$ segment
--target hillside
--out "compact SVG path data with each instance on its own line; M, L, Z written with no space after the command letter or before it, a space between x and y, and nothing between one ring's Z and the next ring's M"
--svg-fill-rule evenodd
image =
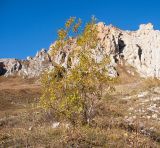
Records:
M40 109L38 106L39 98L41 94L40 86L35 80L31 79L25 80L21 78L14 77L6 78L1 77L0 80L0 128L0 147L47 147L64 147L69 146L90 147L159 147L160 137L160 123L160 102L160 89L158 81L148 80L143 80L137 81L130 75L130 82L121 83L115 84L116 91L107 96L96 105L99 106L98 115L95 119L94 128L84 127L80 127L77 129L72 129L72 127L68 127L68 123L58 123L50 113Z
M48 49L42 49L33 57L29 57L25 60L15 59L0 59L0 148L11 147L55 147L59 148L64 147L78 147L82 148L99 147L112 147L127 148L132 147L139 148L143 147L150 148L160 148L160 81L159 64L160 60L159 56L160 50L159 42L160 38L160 31L154 30L152 24L141 25L138 31L125 31L117 28L111 25L108 26L101 22L91 26L93 30L86 30L81 36L81 45L77 37L66 37L60 40L63 45L56 48L58 39ZM72 122L71 118L78 121L82 115L84 109L91 113L85 124L77 123ZM63 115L61 118L61 113L57 112L59 105ZM92 31L97 33L95 38L92 38ZM85 108L85 103L92 106L89 108ZM105 84L104 90L99 82ZM91 41L97 41L93 47ZM61 100L63 104L62 105L57 101ZM51 53L57 49L54 55ZM76 109L77 101L79 106ZM50 103L53 108L49 108ZM65 34L64 29L61 33ZM88 58L85 53L89 54ZM89 102L86 98L90 98ZM64 111L72 111L66 113ZM84 106L81 106L81 101ZM54 102L56 106L52 105ZM66 105L66 108L62 108Z

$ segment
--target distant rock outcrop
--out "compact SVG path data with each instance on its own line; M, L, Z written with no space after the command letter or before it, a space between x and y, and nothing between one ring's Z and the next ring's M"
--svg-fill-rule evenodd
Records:
M19 75L21 75L29 77L37 77L45 70L52 66L51 58L50 57L48 53L47 54L47 50L43 49L39 52L37 52L36 56L33 58L31 58L31 57L24 61L21 61L22 65L22 69L19 71Z
M20 75L24 77L37 77L46 69L47 69L52 66L52 63L49 55L45 49L43 49L39 52L37 52L36 56L33 58L27 58L27 60L8 59L0 59L0 65L4 65L2 66L0 66L0 69L1 75L10 76L16 75Z
M130 65L136 69L139 74L143 77L155 77L160 78L160 30L154 30L152 23L140 25L139 30L135 31L124 31L117 28L111 25L107 26L102 22L99 22L97 25L99 33L98 36L100 41L96 49L94 49L94 54L95 58L99 61L106 56L110 56L111 62L109 65L106 65L108 68L110 76L114 77L117 76L117 72L115 68L117 64L126 65ZM76 38L71 38L69 44L65 46L63 50L60 50L56 57L53 59L50 55L52 48L50 48L56 44L54 43L52 44L48 51L44 49L37 53L35 57L27 57L27 60L5 59L0 59L0 75L4 75L7 76L16 74L25 76L30 77L36 77L40 75L44 70L49 68L53 68L53 62L59 64L60 64L66 68L68 68L67 65L69 53L74 50L77 46L76 42ZM72 64L76 63L78 59L74 59Z
M0 74L5 74L7 76L8 75L12 75L16 73L20 70L21 70L22 66L20 61L16 59L0 59L0 62L2 66L1 65L1 69L2 73Z

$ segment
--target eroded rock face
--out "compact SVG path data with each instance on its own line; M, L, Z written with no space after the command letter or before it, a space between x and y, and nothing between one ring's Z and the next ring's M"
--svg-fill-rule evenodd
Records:
M123 33L122 37L121 37L124 42L126 45L123 50L124 59L130 64L135 67L140 74L144 77L155 77L160 78L160 35L160 31L153 30L153 26L150 24L148 24L142 27L140 25L140 29L139 30L135 32Z
M43 49L39 52L37 52L36 56L33 58L27 58L27 60L8 59L0 59L0 73L1 75L10 76L19 75L25 77L37 77L46 69L48 69L48 67L52 66L52 63L49 55L45 49Z
M115 68L117 64L126 65L130 65L136 69L139 74L143 77L155 77L160 78L160 31L153 29L153 25L151 23L147 24L142 24L137 31L124 31L117 28L111 25L107 26L102 22L98 22L97 26L99 33L98 32L99 43L96 49L93 49L94 56L97 61L101 61L105 56L110 56L111 61L109 65L107 65L109 73L112 77L116 77L117 73ZM37 53L35 57L27 57L27 60L5 59L0 59L0 63L2 63L0 66L0 75L4 74L7 76L16 74L25 76L30 77L36 77L40 75L45 69L53 68L52 62L60 64L66 68L68 68L67 63L69 59L69 54L78 47L76 43L76 38L70 38L70 42L61 50L59 52L55 58L51 58L50 54L52 49L51 47L55 45L55 42L50 46L48 52L44 49ZM76 59L72 59L72 65L75 65L78 61L77 57ZM4 65L2 68L2 64Z
M16 59L0 59L1 67L1 75L5 74L6 76L11 75L15 75L13 74L17 73L21 70L22 66L20 61Z
M145 24L140 25L139 30L135 31L127 31L119 30L119 29L112 26L107 26L102 23L98 23L99 33L100 38L101 42L101 46L102 46L107 50L109 54L113 54L115 58L115 62L120 62L125 61L126 64L129 64L136 68L140 75L144 77L155 77L160 78L160 31L156 30L153 29L153 25L150 23L145 25Z
M112 39L109 46L108 43L108 39L106 42L103 40L106 36L103 31L103 33L99 33L99 35L98 35L101 42L98 45L95 49L92 49L92 55L94 59L98 62L102 61L106 56L110 56L111 60L111 61L106 67L108 70L108 75L111 77L117 77L118 75L118 74L115 68L116 64L115 65L115 60L113 58L115 52L115 48L116 44L112 45ZM75 38L70 38L70 40L69 44L63 47L63 49L60 49L60 50L56 56L52 60L58 64L59 64L66 68L71 68L75 66L79 62L78 55L70 58L69 54L70 55L75 50L81 50L79 46L77 44L77 39ZM53 49L52 46L55 46L56 42L54 42L50 47L48 53L51 54ZM101 26L97 28L102 30L99 31L99 32L104 29L102 28L106 26L102 24L101 24ZM68 66L68 62L71 61L71 63L70 67ZM111 55L111 51L113 50L112 57ZM113 36L109 36L109 39L113 38L111 37Z
M19 75L21 75L29 77L38 77L40 74L51 66L52 66L52 63L49 55L45 49L43 49L39 52L37 52L36 56L34 58L28 57L27 60L21 62L22 64L22 68L19 72Z
M129 65L133 66L142 77L155 77L160 78L160 31L156 30L153 29L153 25L151 23L145 24L140 25L139 29L136 31L124 31L117 28L111 25L107 26L102 22L99 22L97 25L99 33L98 36L100 40L100 42L98 46L95 50L95 55L96 59L100 60L101 59L107 55L109 55L111 59L111 63L110 65L114 70L114 66L115 68L117 63L125 65ZM73 40L73 44L72 44L64 51L58 54L56 60L58 63L62 62L62 64L66 66L66 60L68 56L68 51L72 51L76 46L76 42L74 38ZM111 74L112 72L116 76L116 72L112 71ZM51 50L50 48L49 52L49 54ZM51 45L54 46L54 44Z

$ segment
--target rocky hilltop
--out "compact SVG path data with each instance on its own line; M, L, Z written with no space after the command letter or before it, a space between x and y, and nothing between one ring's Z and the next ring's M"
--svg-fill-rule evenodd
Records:
M99 33L98 35L100 42L98 46L95 50L95 56L98 60L107 55L109 55L111 59L111 63L108 66L109 72L111 76L117 76L116 66L119 64L124 66L129 65L135 68L136 71L143 77L153 77L160 78L160 38L160 30L154 30L152 23L140 25L138 31L127 31L121 30L111 25L107 26L102 22L97 23ZM32 58L27 56L27 60L7 59L0 59L0 75L10 76L15 74L29 77L36 77L40 75L44 70L49 68L53 68L53 62L62 65L67 69L67 65L68 57L69 53L77 47L76 43L76 39L71 38L70 44L66 46L63 50L59 52L55 58L51 58L50 53L55 43L50 46L48 51L44 49L37 53L35 57Z

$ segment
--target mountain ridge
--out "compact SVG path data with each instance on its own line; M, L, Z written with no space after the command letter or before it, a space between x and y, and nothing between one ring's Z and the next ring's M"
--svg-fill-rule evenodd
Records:
M143 77L153 77L160 78L160 60L159 56L160 56L160 30L154 30L152 23L144 24L140 24L138 31L128 31L122 30L112 25L107 26L102 22L97 23L99 43L95 53L95 58L100 59L106 55L110 55L111 62L109 66L110 75L114 77L118 76L118 71L115 70L118 64L125 66L129 65L134 67L137 72ZM51 54L52 47L55 46L55 42L50 46L48 50L44 49L37 53L35 57L29 57L25 60L18 60L13 58L11 59L0 59L0 75L10 76L11 75L20 75L28 77L37 77L45 70L54 68L53 62L61 65L67 68L68 55L77 47L76 39L71 38L71 44L66 46L62 52L61 48L59 52L54 59L52 58ZM134 72L129 72L132 73Z

